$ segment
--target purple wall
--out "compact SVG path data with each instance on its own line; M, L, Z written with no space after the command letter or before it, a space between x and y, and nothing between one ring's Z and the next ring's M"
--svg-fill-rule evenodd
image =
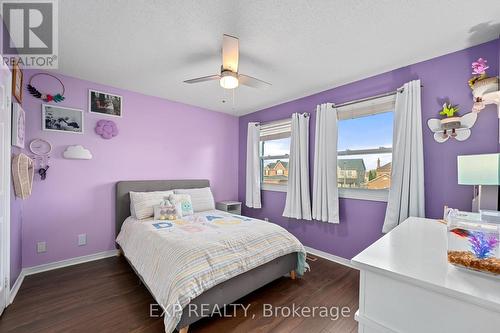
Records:
M427 120L437 116L443 102L443 98L448 98L455 104L459 104L463 113L469 111L472 105L472 95L467 83L471 75L470 63L480 57L488 59L490 67L489 73L498 73L499 51L499 40L495 41L412 65L379 75L266 109L241 117L239 121L239 199L244 201L245 191L245 171L247 123L251 121L264 122L288 117L294 112L311 112L310 142L311 152L310 157L312 171L315 124L315 108L317 104L328 102L341 103L394 90L410 80L420 78L424 86L422 93L426 202L426 216L433 218L442 217L443 205L466 210L471 210L472 187L457 185L456 155L467 154L498 152L498 121L495 106L489 106L482 111L472 131L471 137L465 142L450 140L443 144L435 142L426 124ZM302 241L305 245L346 258L351 258L380 237L386 207L386 203L360 200L340 199L340 225L335 225L318 222L300 221L281 217L285 201L285 193L262 191L262 210L244 208L243 212L247 215L261 218L268 217L272 221L285 227Z
M26 112L28 142L35 138L44 138L53 144L53 151L47 178L44 182L37 178L34 184L32 196L24 202L22 238L23 267L27 267L113 249L115 245L114 194L115 181L123 180L205 178L210 180L216 200L237 198L238 119L232 116L158 98L118 89L57 74L66 86L66 100L59 105L85 110L85 123L83 135L41 131L41 100L31 97L26 90L23 106ZM87 112L88 88L123 95L123 118L101 116ZM104 140L93 132L98 119L110 119L117 123L120 134L111 140ZM92 152L93 160L67 160L62 158L62 153L67 145L81 144ZM38 90L55 93L59 88L50 80L37 80ZM47 241L47 253L36 254L36 241ZM77 246L77 234L87 233L87 246ZM27 80L34 72L25 74Z

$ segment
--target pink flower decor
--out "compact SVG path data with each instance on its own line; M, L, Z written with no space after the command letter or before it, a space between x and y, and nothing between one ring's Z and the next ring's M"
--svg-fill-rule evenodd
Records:
M116 125L113 121L107 120L99 120L96 125L95 130L95 132L99 135L104 139L110 139L118 135L119 131Z
M479 58L478 60L472 63L473 74L476 75L484 75L489 66L487 66L487 60L482 58Z

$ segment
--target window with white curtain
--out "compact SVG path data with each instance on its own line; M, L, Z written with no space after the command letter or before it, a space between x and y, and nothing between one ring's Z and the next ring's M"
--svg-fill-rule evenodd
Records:
M282 191L286 192L288 179L289 160L291 133L291 118L261 124L260 135L260 149L261 171L261 188L265 190Z
M339 190L339 197L383 201L387 201L388 192L391 181L393 126L393 122L395 103L395 94L363 102L348 105L338 108L338 145L337 178Z

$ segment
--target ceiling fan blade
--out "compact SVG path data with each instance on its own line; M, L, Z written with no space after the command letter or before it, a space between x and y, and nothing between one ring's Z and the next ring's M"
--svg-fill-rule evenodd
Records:
M223 34L222 55L222 70L229 70L236 73L238 72L239 54L239 39L235 37L229 35Z
M255 88L263 88L271 86L271 83L266 82L261 80L247 75L241 74L238 75L238 76L240 84Z
M212 76L208 76L196 78L188 80L185 80L184 83L189 83L189 84L202 82L214 80L220 80L220 75L210 75Z

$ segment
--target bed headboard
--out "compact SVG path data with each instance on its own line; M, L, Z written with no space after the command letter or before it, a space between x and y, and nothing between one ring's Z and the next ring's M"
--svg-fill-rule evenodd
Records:
M121 229L121 227L126 218L130 216L130 199L129 192L132 191L140 192L157 191L161 191L177 189L184 189L195 188L210 187L209 180L205 180L154 180L132 181L121 181L116 183L116 232L115 236L117 236Z

